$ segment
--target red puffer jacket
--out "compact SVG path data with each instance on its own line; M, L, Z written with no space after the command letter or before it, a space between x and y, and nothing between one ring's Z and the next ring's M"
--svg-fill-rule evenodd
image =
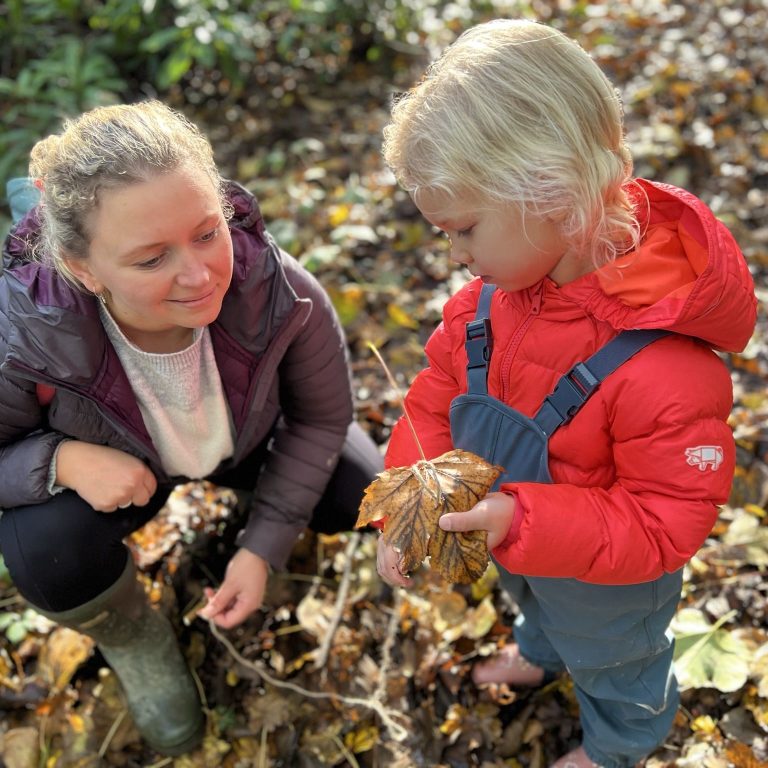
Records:
M757 318L754 286L744 259L732 236L701 201L681 189L640 180L635 191L647 200L642 247L613 265L558 288L549 278L519 293L495 292L491 308L494 348L489 373L489 394L531 417L560 376L625 329L666 328L679 334L656 341L608 377L571 423L559 429L550 440L549 470L555 484L507 483L500 489L517 497L517 513L507 540L492 553L509 572L527 575L576 578L592 583L619 584L646 581L680 568L704 542L731 487L734 465L734 442L727 421L732 405L732 384L726 367L709 347L736 352L746 346ZM426 344L429 365L415 379L405 401L428 459L452 449L448 413L451 399L466 391L465 323L474 318L482 281L472 280L445 305L443 321ZM402 418L393 432L386 458L387 467L409 465L421 457Z

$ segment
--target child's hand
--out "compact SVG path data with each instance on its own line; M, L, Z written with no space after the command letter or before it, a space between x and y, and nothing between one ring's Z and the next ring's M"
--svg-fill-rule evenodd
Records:
M478 530L484 530L488 531L487 544L490 551L498 546L506 537L513 522L515 511L515 500L513 496L498 492L489 494L471 509L462 513L449 513L439 517L439 525L444 531L462 532Z
M411 581L409 577L400 571L400 564L401 556L392 546L386 543L383 536L379 536L377 550L377 570L380 577L391 586L401 586L405 587L410 586Z

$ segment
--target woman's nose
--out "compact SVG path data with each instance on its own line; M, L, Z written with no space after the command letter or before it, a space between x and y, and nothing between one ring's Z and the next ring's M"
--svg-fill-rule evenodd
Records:
M177 281L181 286L190 287L204 285L210 281L210 272L204 260L191 255L185 255L183 258L182 266L177 276Z

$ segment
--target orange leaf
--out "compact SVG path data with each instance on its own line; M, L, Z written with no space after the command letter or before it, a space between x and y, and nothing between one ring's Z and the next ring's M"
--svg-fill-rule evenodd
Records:
M487 567L488 555L485 530L462 533L446 532L439 528L438 521L441 515L450 512L464 512L470 509L486 495L502 470L472 453L454 449L431 461L420 461L409 467L393 468L381 473L368 487L361 503L356 527L362 527L381 518L387 518L384 534L385 541L401 554L400 568L404 573L413 570L429 555L433 566L449 581L455 583L470 583L480 577Z

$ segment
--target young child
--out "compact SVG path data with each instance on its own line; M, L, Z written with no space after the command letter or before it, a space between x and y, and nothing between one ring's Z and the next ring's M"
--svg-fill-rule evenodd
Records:
M353 410L345 340L329 299L315 279L275 245L249 192L220 178L208 140L182 116L158 102L94 109L66 125L64 132L41 141L32 151L31 174L41 192L41 203L22 219L6 241L0 298L0 548L16 587L32 605L55 621L92 636L121 681L136 724L150 746L169 755L184 752L198 744L205 726L200 698L167 619L149 607L123 539L155 516L176 483L202 478L251 493L250 513L223 581L202 613L224 628L238 624L261 605L269 567L283 568L296 538L308 524L324 533L352 528L364 488L380 468L379 450L352 420ZM54 388L52 402L43 408L39 384Z
M734 442L726 421L733 401L728 370L710 348L742 350L753 330L756 308L751 277L735 241L702 202L684 190L631 177L632 161L624 140L620 101L608 80L579 44L539 22L492 21L465 32L429 69L420 83L396 102L384 136L384 158L426 219L450 237L452 259L475 277L445 305L443 321L425 346L429 366L414 379L406 404L428 459L456 447L470 450L506 469L494 491L467 513L443 515L439 525L450 531L487 530L489 548L520 610L512 643L472 672L476 682L532 686L566 670L572 677L580 706L583 743L553 764L557 768L632 766L664 741L678 704L668 626L679 599L683 566L703 542L729 492L734 466ZM394 429L385 465L406 466L420 459L410 432L401 421ZM379 540L379 574L392 585L407 585L396 551ZM620 340L589 361L590 357L616 337Z

